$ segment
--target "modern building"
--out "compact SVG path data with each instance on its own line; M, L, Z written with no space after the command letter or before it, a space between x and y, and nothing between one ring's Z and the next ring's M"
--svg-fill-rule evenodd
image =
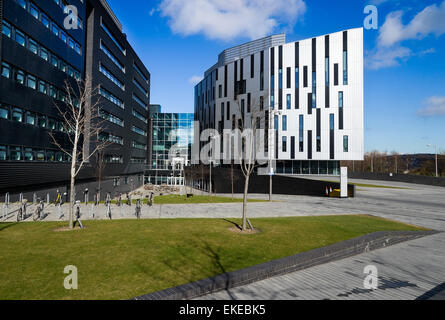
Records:
M105 0L70 0L69 4L76 7L78 15L77 28L64 28L67 16L64 9L69 3L63 0L41 1L29 0L0 1L0 19L1 25L0 52L1 68L0 88L0 192L9 192L66 186L69 179L69 157L56 148L49 135L49 131L55 133L62 144L69 147L68 140L62 126L62 118L54 104L63 108L65 96L64 89L66 80L74 87L76 79L91 79L93 87L99 87L101 98L101 115L107 124L99 137L112 143L104 152L105 165L102 176L114 180L114 186L123 185L120 181L136 180L140 186L143 182L143 173L148 157L148 108L150 100L150 74L127 40L120 23ZM98 175L93 162L80 173L79 181L94 181Z
M276 161L276 173L300 175L339 175L340 160L362 160L364 152L363 49L363 28L357 28L289 43L287 43L284 34L270 36L225 50L219 55L217 63L205 72L204 78L195 88L195 115L200 124L200 130L212 128L222 133L224 129L233 129L242 117L248 119L251 115L252 109L257 108L265 113L260 122L265 132L265 151L271 159Z
M194 126L194 113L162 113L159 105L150 106L155 108L155 112L150 119L150 130L152 137L150 144L152 146L151 155L151 161L145 173L145 182L158 185L162 184L173 185L184 185L183 172L184 166L189 166L191 157L191 147L193 142Z

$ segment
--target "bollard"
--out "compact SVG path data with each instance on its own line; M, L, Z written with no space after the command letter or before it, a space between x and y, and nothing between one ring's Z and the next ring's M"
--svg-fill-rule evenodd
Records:
M84 192L85 202L85 206L87 206L89 198L88 199L88 194L89 190L87 187Z
M94 202L91 206L91 213L92 219L95 219L94 206L95 206Z
M50 201L50 196L48 192L47 197L47 204L49 207Z
M80 201L76 201L76 221L79 225L80 228L83 229L83 225L80 219L81 215L80 210L80 203L81 203Z
M19 202L22 203L23 203L24 198L23 193L20 193L19 198Z
M141 200L139 199L136 204L135 214L136 214L137 219L140 219L141 211Z
M5 210L4 217L2 218L7 218L7 217L9 213L9 193L6 193L5 198Z
M107 210L107 214L110 220L112 219L111 214L111 207L110 203L108 203Z
M61 220L62 219L64 215L62 214L61 205L59 202L58 206L59 220Z
M33 193L33 204L36 204L37 200L37 196L36 193Z

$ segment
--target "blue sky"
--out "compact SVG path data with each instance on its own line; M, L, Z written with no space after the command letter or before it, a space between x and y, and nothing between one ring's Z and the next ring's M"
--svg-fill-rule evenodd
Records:
M204 71L216 62L218 54L225 49L265 35L285 32L289 42L355 27L361 27L366 16L363 12L366 5L371 4L378 8L378 30L365 30L365 150L394 151L402 153L433 152L425 145L430 144L437 145L441 152L445 150L445 0L371 0L367 1L351 0L240 0L107 0L121 22L130 42L151 73L151 102L162 105L165 112L193 112L194 80L203 75Z

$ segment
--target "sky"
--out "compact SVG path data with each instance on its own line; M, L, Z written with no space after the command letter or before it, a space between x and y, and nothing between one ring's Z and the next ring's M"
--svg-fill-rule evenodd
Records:
M404 153L434 153L434 145L441 153L445 151L445 0L207 0L107 0L122 25L129 41L151 74L151 104L162 104L163 112L193 112L194 100L194 87L209 67L216 63L218 54L225 49L265 36L278 33L286 33L287 42L295 41L351 28L362 27L369 11L365 14L365 7L372 4L377 9L378 15L377 29L364 29L365 69L365 152L373 150Z

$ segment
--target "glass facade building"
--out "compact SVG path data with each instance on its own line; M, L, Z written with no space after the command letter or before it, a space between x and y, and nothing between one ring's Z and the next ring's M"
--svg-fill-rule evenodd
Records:
M191 154L191 147L193 142L194 130L194 113L154 113L151 120L152 134L152 141L151 160L149 168L146 172L145 182L153 184L183 185L183 180L182 175L183 171L183 167L190 164Z

